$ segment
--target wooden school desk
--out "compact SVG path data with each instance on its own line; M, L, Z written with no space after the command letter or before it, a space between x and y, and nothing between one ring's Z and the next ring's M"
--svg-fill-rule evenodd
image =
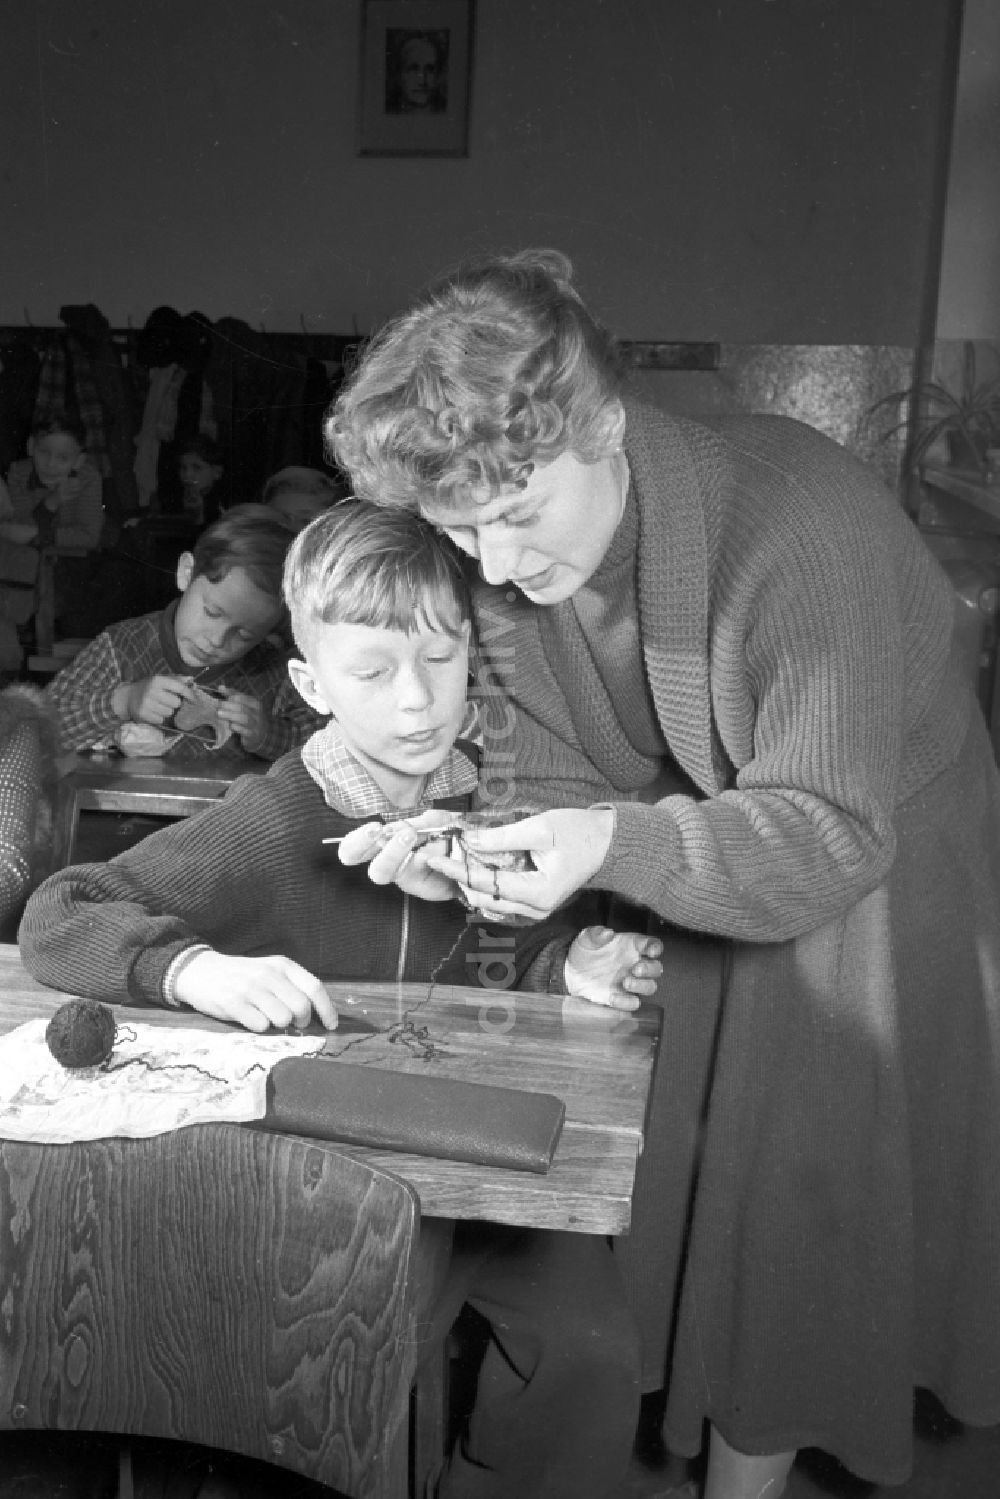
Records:
M69 755L59 758L59 786L54 837L53 869L73 862L73 852L80 812L87 810L165 817L186 817L222 796L240 774L265 774L271 762L222 752L185 762L151 757Z
M644 1004L633 1016L561 997L411 983L328 984L339 1006L343 1029L330 1035L326 1050L355 1064L557 1094L566 1103L566 1121L547 1175L349 1146L344 1148L410 1182L417 1192L423 1216L466 1219L611 1235L627 1232L660 1021L659 1007ZM35 1016L49 1016L69 995L43 987L25 972L15 945L0 945L0 1034ZM123 1008L122 1015L158 1026L228 1028L194 1012Z
M434 1282L434 1265L448 1244L447 1219L470 1219L608 1235L626 1232L660 1024L659 1008L646 1004L633 1017L560 997L414 984L329 984L338 1004L342 1027L326 1041L327 1051L359 1065L556 1093L566 1103L566 1120L548 1175L347 1146L343 1153L402 1178L418 1195L421 1218L413 1305L419 1322L421 1298ZM269 1354L261 1410L280 1393L283 1413L263 1450L248 1441L238 1441L228 1425L198 1431L198 1440L259 1456L346 1490L397 1499L417 1493L445 1451L447 1361L443 1348L422 1360L414 1383L410 1420L411 1464L404 1462L406 1430L377 1437L386 1454L364 1468L357 1488L326 1453L325 1421L315 1422L316 1389L305 1392L301 1430L315 1438L302 1454L287 1441L288 1403L301 1369L302 1359L276 1379ZM191 1440L191 1416L182 1395L201 1370L198 1348L179 1342L170 1372L171 1397L135 1419L98 1420L98 1428ZM90 1430L95 1420L85 1407L87 1360L68 1356L64 1329L51 1356L58 1364L57 1377L45 1375L62 1401L57 1412L50 1396L44 1420L23 1402L9 1424ZM14 945L0 945L0 1035L31 1018L51 1015L70 995L45 988L26 974ZM121 1007L121 1016L157 1026L227 1030L226 1026L191 1012ZM286 1330L284 1321L259 1331L265 1349ZM122 1450L122 1495L132 1492L127 1444ZM355 1374L362 1383L368 1368L357 1353ZM113 1409L118 1413L123 1397L112 1379ZM36 1392L30 1361L21 1383ZM71 1309L75 1283L58 1303ZM102 1203L93 1200L88 1208L103 1222ZM408 1336L402 1346L412 1363L415 1353ZM103 1323L94 1332L95 1347L102 1348ZM87 1182L92 1194L102 1178L97 1172ZM226 1181L220 1181L220 1205L225 1210ZM129 1348L120 1352L127 1374ZM340 1440L330 1449L340 1459Z

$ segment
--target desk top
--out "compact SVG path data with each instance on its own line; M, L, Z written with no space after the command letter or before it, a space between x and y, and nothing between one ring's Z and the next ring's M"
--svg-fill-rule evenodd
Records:
M190 760L173 760L169 758L137 756L70 754L59 757L58 768L61 775L72 775L77 782L88 787L119 787L144 792L176 790L190 795L219 796L240 774L265 774L271 767L271 762L246 756L226 754L224 750Z
M660 1021L659 1008L646 1004L631 1016L568 998L411 983L356 984L336 983L327 986L341 1008L341 1029L329 1037L326 1050L352 1063L554 1093L566 1102L566 1121L549 1174L544 1175L349 1146L350 1153L405 1178L417 1190L424 1215L608 1234L626 1233ZM69 995L43 987L24 971L16 946L0 945L0 1035L28 1019L51 1014ZM226 1026L200 1015L143 1008L143 1023L225 1030Z

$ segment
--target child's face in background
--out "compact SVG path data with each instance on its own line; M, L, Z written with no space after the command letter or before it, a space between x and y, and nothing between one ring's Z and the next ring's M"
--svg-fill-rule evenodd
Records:
M284 610L280 601L257 587L243 567L233 567L218 581L213 582L204 574L193 577L193 555L185 552L178 565L177 582L182 594L175 616L174 625L177 648L186 666L197 672L238 660L266 638L282 620Z
M297 491L285 491L277 494L267 502L269 508L277 512L297 530L303 529L327 508L327 502L322 496L312 493Z
M222 466L211 464L197 453L186 453L181 456L179 464L179 476L184 488L204 496L222 475Z
M73 474L83 460L83 452L77 440L69 433L51 433L35 438L30 438L27 447L40 482L47 488L54 488Z
M301 695L319 712L332 714L345 743L396 806L412 806L418 801L427 777L444 762L463 724L467 702L469 624L455 625L456 635L443 628L442 622L419 619L411 632L353 623L311 622L307 660L289 662L290 675Z

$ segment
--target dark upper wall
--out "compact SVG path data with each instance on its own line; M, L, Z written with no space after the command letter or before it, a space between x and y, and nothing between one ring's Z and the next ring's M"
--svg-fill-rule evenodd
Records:
M355 151L360 0L40 0L6 7L0 77L4 113L0 322L54 321L60 303L95 301L114 323L140 322L158 302L281 327L364 331L403 303L428 275L472 248L551 242L574 256L584 288L611 325L630 338L748 342L913 344L934 281L936 172L946 138L957 0L479 0L470 155L462 160L360 159Z

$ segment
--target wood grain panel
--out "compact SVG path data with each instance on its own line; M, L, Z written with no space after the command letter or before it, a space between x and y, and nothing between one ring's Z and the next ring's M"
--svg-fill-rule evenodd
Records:
M0 1426L136 1432L225 1448L271 1461L358 1496L388 1494L395 1479L388 1470L405 1424L416 1353L410 1328L414 1243L419 1219L415 1195L406 1184L329 1146L232 1125L207 1125L145 1140L109 1140L56 1147L0 1142L0 1381L7 1397L0 1405Z

